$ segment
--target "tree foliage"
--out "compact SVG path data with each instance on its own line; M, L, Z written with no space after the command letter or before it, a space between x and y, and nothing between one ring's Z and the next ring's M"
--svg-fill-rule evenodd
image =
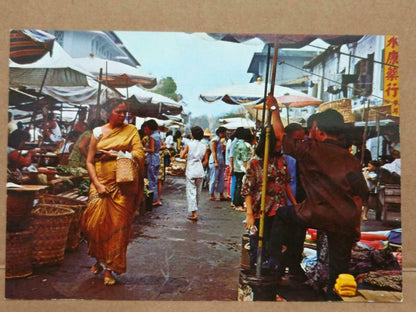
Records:
M203 115L204 116L191 117L191 123L190 121L191 126L199 126L203 129L209 128L209 120L207 116Z
M230 112L225 114L221 116L219 116L219 119L236 118L245 118L245 113L243 112L233 111L235 112Z
M159 82L158 86L151 91L164 96L165 96L172 99L176 101L179 101L180 97L180 95L176 93L177 87L177 86L175 82L172 77L165 77L167 78L162 78Z

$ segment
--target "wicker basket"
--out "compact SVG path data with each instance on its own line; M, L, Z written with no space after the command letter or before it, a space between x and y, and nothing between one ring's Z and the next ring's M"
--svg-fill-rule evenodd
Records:
M118 158L116 162L117 166L116 173L116 182L119 183L128 183L137 180L138 176L138 172L136 164L134 160L129 158Z
M30 229L33 233L32 254L31 260L33 266L39 266L47 264L58 264L63 262L64 258L64 253L68 236L69 227L74 214L72 209L60 207L59 204L38 204L32 212L31 219Z
M327 102L323 103L319 105L318 112L322 112L328 109L333 109L337 111L341 114L343 115L345 124L346 123L350 123L355 122L355 118L352 112L351 99L347 98L342 98L344 99L340 99Z
M73 251L77 249L80 244L82 240L81 229L81 221L82 215L87 205L85 202L78 200L61 196L56 195L44 194L39 199L39 203L46 205L54 204L59 207L73 209L74 213L69 229L67 242L65 250L68 251Z
M386 119L386 116L391 114L391 111L392 105L382 105L384 106L372 107L369 111L369 116L368 120L371 121L375 121L377 117L377 114L380 114L380 120Z
M7 233L6 252L6 272L5 276L7 279L12 278L20 278L28 276L32 274L31 256L32 240L32 231L23 231L21 232Z
M35 191L31 192L27 192L23 193L19 192L8 192L7 197L7 232L13 232L25 231L29 229L30 215L33 206L36 192Z

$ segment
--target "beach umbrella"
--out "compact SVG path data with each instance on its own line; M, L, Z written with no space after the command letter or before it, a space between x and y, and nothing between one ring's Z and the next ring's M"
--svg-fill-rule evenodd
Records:
M210 103L218 101L222 101L228 104L234 105L247 104L256 104L264 101L264 92L266 85L266 83L260 80L255 82L243 84L237 84L225 86L206 91L200 94L199 98L205 102ZM275 94L274 92L275 97L282 96L286 94L290 94L297 95L301 96L306 94L299 91L286 87L276 85L274 86ZM268 84L268 90L272 87Z
M246 118L234 117L236 118L231 118L219 119L219 124L223 126L229 130L234 130L238 128L238 127L251 128L255 128L256 126L255 122L254 122L251 120Z
M182 127L184 126L183 122L176 120L172 119L172 116L166 116L168 117L167 119L163 119L151 117L136 117L136 125L138 128L146 121L151 119L155 120L159 127L164 127L168 128L177 127Z
M280 108L286 108L287 116L287 124L289 124L289 108L298 108L308 106L312 106L321 104L323 101L319 99L305 94L301 95L297 94L284 94L286 95L279 96L275 96L275 97ZM261 110L265 109L264 108L263 104L258 104L254 106L254 109Z
M113 88L128 88L137 84L139 84L146 88L153 88L157 83L156 78L147 73L142 69L138 67L134 67L117 61L103 59L95 56L79 58L74 59L77 65L85 69L95 75L98 80L102 68L102 83L107 86Z
M43 57L47 52L52 53L52 49L54 44L55 38L54 36L46 32L39 30L10 30L10 51L9 58L14 62L20 64L25 64L32 63L38 60Z

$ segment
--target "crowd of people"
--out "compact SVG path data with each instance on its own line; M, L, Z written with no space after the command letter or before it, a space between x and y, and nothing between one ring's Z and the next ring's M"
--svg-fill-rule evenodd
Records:
M360 238L360 220L367 220L371 196L376 194L381 175L391 183L400 183L401 167L399 142L392 143L390 151L391 161L385 164L363 157L360 150L353 156L344 137L344 121L341 114L331 109L311 116L308 120L306 131L301 125L293 123L283 127L274 97L269 96L266 103L272 112L272 128L269 132L268 161L264 162L266 146L266 129L257 136L252 130L241 127L231 131L222 126L218 127L214 134L197 126L192 127L190 135L184 133L168 131L162 135L161 128L153 118L145 121L137 131L136 126L126 123L127 107L121 99L108 100L103 106L107 122L95 118L86 123L87 111L81 109L78 120L64 140L58 123L51 112L42 127L44 139L56 143L63 142L59 151L69 154L68 161L69 166L86 167L91 181L88 205L82 217L82 227L88 242L88 254L97 260L90 270L96 275L104 270L104 285L113 285L116 281L112 273L122 274L126 271L126 251L130 236L131 225L147 188L153 195L153 206L162 206L162 189L166 174L165 167L176 157L186 159L185 180L186 178L187 219L197 223L203 187L207 185L209 199L213 201L229 201L231 208L245 213L245 225L250 234L250 267L253 271L256 267L260 220L263 213L264 221L262 265L275 275L277 280L283 281L283 276L288 268L291 278L302 280L306 277L300 265L306 228L315 228L327 241L326 248L317 252L328 254L328 266L329 276L326 288L328 299L336 298L332 289L339 274L348 272L348 265L353 244ZM19 123L14 131L9 124L9 163L28 166L33 152L21 155L22 144L30 139L30 133ZM137 172L135 179L128 183L117 183L117 161L120 152L129 153ZM267 177L263 178L265 165L267 165Z

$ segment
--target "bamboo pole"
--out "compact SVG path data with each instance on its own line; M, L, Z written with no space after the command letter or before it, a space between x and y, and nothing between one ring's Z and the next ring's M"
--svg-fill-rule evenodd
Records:
M368 104L364 111L365 125L362 137L361 155L361 159L360 160L362 166L364 163L364 159L367 136L368 128L369 111L370 107L370 100L368 100Z
M261 278L262 261L263 243L264 228L265 208L266 195L268 167L270 145L271 117L271 112L269 109L268 116L268 121L266 129L265 138L265 144L263 162L263 175L262 184L261 207L260 217L258 247L257 252L256 275L257 278ZM276 36L276 40L274 46L273 67L272 71L271 84L270 94L274 95L274 89L276 73L277 62L278 46L278 40ZM266 97L264 100L264 109L266 104Z
M263 105L262 118L262 122L261 127L263 130L265 123L266 105L266 100L268 84L269 74L270 61L271 47L269 43L268 45L268 49L266 67L265 85L264 92Z

